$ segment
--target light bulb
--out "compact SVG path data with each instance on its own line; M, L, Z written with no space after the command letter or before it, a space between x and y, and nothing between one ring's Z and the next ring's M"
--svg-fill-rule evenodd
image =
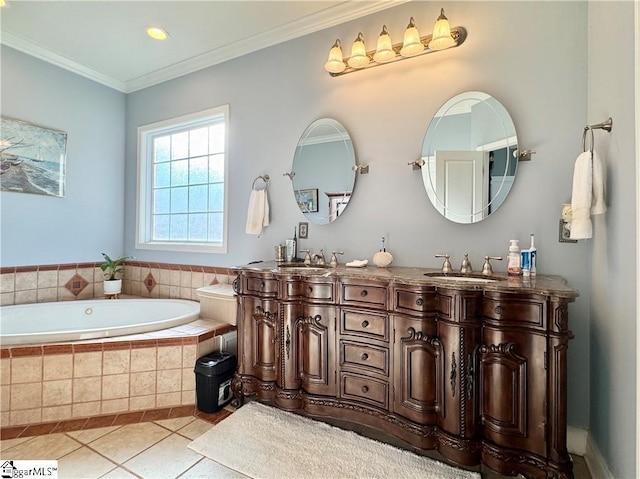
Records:
M414 56L420 54L424 50L424 46L421 41L419 33L415 25L413 17L411 16L409 24L406 29L404 35L403 46L399 53L404 57L409 57Z
M369 63L369 59L366 52L364 41L362 33L359 33L357 37L352 46L351 55L347 62L349 66L356 69L366 67Z
M342 72L345 70L346 66L343 60L343 56L341 48L340 41L337 39L333 46L330 50L328 59L324 66L327 71L331 73L337 74Z
M377 46L376 52L373 57L374 61L378 63L384 63L389 61L395 58L396 54L392 47L392 43L390 35L388 33L386 25L384 25L382 31L378 37Z
M456 43L451 34L449 21L444 14L444 10L442 7L441 13L436 22L434 28L432 39L427 46L431 50L442 50L452 46Z

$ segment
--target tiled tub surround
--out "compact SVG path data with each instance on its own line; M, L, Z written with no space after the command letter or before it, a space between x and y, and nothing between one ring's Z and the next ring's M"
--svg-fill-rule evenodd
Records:
M3 429L17 426L50 424L100 416L195 405L195 381L194 366L196 358L219 349L221 335L233 331L236 327L220 322L200 319L191 323L155 332L97 340L41 345L5 347L0 348L0 422Z
M104 277L98 263L43 265L16 267L0 267L0 305L8 305L88 299L104 296L103 281ZM221 268L206 266L140 262L126 262L123 280L123 293L143 297L185 299L198 301L196 290L203 286L221 283L231 283L234 277L227 268Z

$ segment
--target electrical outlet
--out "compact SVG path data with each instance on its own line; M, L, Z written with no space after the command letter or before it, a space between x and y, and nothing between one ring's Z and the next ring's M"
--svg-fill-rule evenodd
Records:
M577 240L571 239L570 236L570 230L565 226L569 224L562 219L560 219L559 222L559 242L564 243L577 243Z

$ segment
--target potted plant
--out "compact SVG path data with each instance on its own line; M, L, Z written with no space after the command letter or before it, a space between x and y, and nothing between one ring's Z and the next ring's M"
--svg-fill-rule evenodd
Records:
M104 273L104 292L105 296L120 295L122 288L122 278L116 277L124 272L123 264L126 260L132 258L127 256L122 256L116 259L112 259L109 255L103 252L104 262L99 267Z

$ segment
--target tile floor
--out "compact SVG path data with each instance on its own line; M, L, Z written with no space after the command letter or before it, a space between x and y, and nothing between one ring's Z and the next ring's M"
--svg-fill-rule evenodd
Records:
M0 442L0 459L58 459L59 478L153 478L179 478L183 479L200 478L217 478L244 479L248 477L213 461L191 450L186 445L215 425L193 415L178 418L99 428L4 440ZM582 458L574 456L575 479L592 479ZM483 479L500 479L504 477L486 470L480 470ZM379 433L363 430L357 432L375 439L391 439L380 437Z
M179 418L100 428L4 440L0 442L0 456L4 459L58 459L59 478L185 478L247 478L241 474L212 461L186 447L190 442L215 425L192 415Z

